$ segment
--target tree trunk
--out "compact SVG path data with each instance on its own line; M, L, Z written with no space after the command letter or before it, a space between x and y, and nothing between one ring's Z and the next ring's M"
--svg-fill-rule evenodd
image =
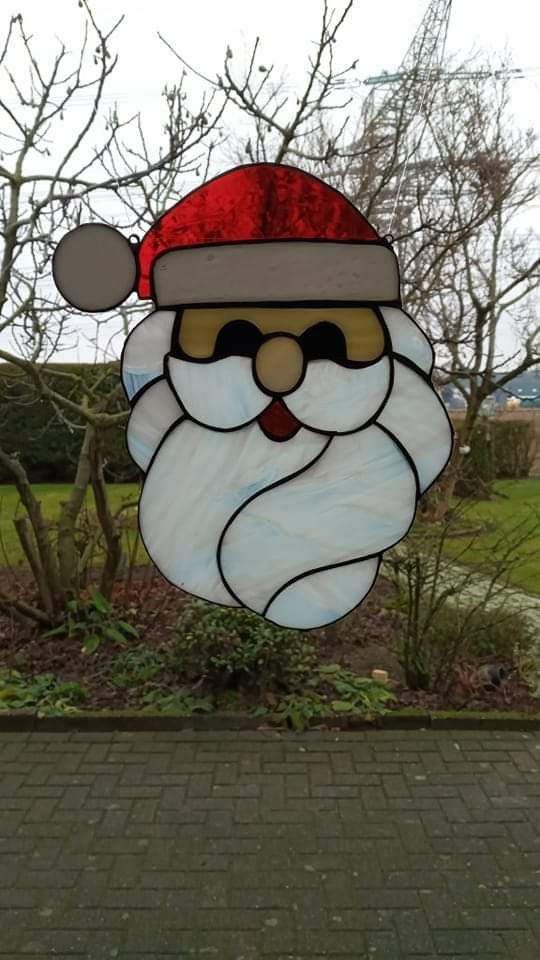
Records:
M110 601L119 566L122 560L121 535L110 509L103 471L103 459L101 441L99 436L95 434L93 440L91 452L91 480L98 519L105 538L106 546L106 556L100 583L100 592Z
M440 522L447 516L456 485L461 471L463 456L459 451L459 443L455 441L450 461L441 478L427 497L424 515L431 522Z
M46 577L39 555L32 540L29 528L28 517L23 516L14 520L15 527L24 553L29 564L37 586L41 602L45 611L51 622L54 620L55 608L54 601L51 590L51 586Z
M84 502L90 478L90 450L95 428L91 424L87 424L78 462L76 475L69 500L62 504L58 524L58 532L57 549L60 574L62 588L66 599L78 597L80 585L80 558L76 540L77 521Z
M460 476L465 454L460 451L463 446L470 446L475 426L478 418L483 397L477 396L469 403L463 424L459 432L455 431L453 448L451 458L440 480L426 498L426 505L424 511L425 518L434 522L441 521L447 516L455 489Z
M35 496L25 470L19 460L10 456L0 449L0 461L11 473L18 493L31 525L35 541L37 556L33 552L31 541L26 542L35 560L35 568L31 565L42 602L48 614L52 615L61 606L63 601L58 564L51 545L47 525L42 513L40 503ZM47 587L45 594L41 594L44 583ZM37 573L39 568L43 573L43 577ZM18 531L20 537L20 527Z

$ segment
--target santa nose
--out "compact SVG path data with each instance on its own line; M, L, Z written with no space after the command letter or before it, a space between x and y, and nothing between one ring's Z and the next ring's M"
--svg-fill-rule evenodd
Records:
M278 335L265 340L256 354L255 365L257 376L262 386L273 393L286 393L293 389L301 378L303 369L303 354L299 343L292 337Z

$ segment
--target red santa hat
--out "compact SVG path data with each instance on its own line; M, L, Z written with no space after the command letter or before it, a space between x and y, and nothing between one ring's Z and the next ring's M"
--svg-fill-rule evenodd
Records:
M84 224L67 234L58 245L53 260L53 273L56 285L66 300L79 309L96 312L114 309L136 290L140 299L152 299L160 308L198 304L358 301L399 303L399 274L395 253L349 200L333 188L308 173L286 165L262 163L237 167L195 189L162 215L139 244L128 241L116 229L100 224Z

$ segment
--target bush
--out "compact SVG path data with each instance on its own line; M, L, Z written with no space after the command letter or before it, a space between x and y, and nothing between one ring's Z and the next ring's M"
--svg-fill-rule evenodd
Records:
M400 656L401 665L406 669L412 686L445 691L450 689L454 676L453 670L460 658L493 656L494 660L513 661L516 650L529 651L533 642L534 630L529 619L517 610L505 610L503 605L491 608L482 607L475 603L462 604L457 598L445 600L429 618L426 604L421 606L420 617L429 621L421 644L414 645L407 661L404 657ZM537 682L540 688L540 660L537 665L538 678Z
M536 436L533 422L529 420L503 420L483 418L477 422L469 444L471 448L470 453L465 456L455 491L457 496L470 497L481 496L489 493L495 479L518 479L528 477L535 457ZM462 433L463 427L458 420L454 425L459 437Z
M395 606L402 616L402 628L397 645L396 653L410 687L448 691L453 679L454 668L462 656L495 653L499 656L509 656L515 643L526 648L532 640L532 633L524 609L516 609L515 601L509 605L506 585L509 569L520 563L519 550L528 537L527 519L504 529L497 543L483 548L481 538L474 532L460 539L462 544L458 552L447 555L447 545L463 527L466 511L461 504L449 513L441 525L431 527L418 521L406 539L385 556L385 567L392 573L396 592ZM473 568L459 563L473 549L477 554L477 564Z
M518 611L505 611L503 607L481 609L473 605L445 602L437 612L430 625L427 635L430 644L440 651L439 656L445 660L445 653L459 638L463 636L462 654L483 657L491 655L504 660L511 660L516 648L528 649L533 640L533 629L528 618Z
M246 687L262 689L296 689L313 670L316 663L315 648L306 641L302 632L275 627L252 612L207 604L202 601L195 600L187 602L176 624L174 641L169 654L170 666L191 681L204 680L211 688Z
M81 650L84 654L94 653L102 643L109 641L115 644L126 645L128 637L137 638L139 633L133 626L117 616L112 605L99 591L92 589L88 599L68 600L62 624L46 632L42 635L44 639L53 636L64 636L70 639L80 639L82 645Z
M540 637L536 636L531 644L517 644L514 653L514 660L521 675L531 689L531 695L535 698L540 698Z
M500 420L495 422L495 462L497 479L515 479L528 477L535 458L536 436L533 422L529 420Z
M8 454L18 453L32 483L62 482L71 483L74 479L77 461L83 437L82 424L70 413L70 424L62 420L49 400L40 396L26 377L7 365L0 365L0 421L2 425L2 446ZM105 431L104 436L106 465L105 476L108 481L127 482L139 480L139 471L129 457L125 441L125 426L120 425ZM66 372L78 374L88 386L106 372L108 367L101 365L52 365L48 366L48 382L53 389L76 402L80 402L80 385L60 375ZM109 373L103 380L102 388L104 395L111 396L108 412L128 411L127 402L119 385L117 365L110 365ZM12 483L12 475L0 465L0 483Z
M77 704L86 697L86 689L77 682L59 682L52 673L41 674L28 679L23 678L19 671L2 668L0 672L0 711L29 710L35 709L38 717L53 716L78 712Z

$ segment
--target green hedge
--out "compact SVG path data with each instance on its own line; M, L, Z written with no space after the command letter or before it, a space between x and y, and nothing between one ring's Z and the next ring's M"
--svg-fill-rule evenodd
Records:
M506 421L497 421L495 434L496 444L495 456L496 464L496 478L501 479L510 479L525 478L529 476L534 460L536 444L536 434L532 420L508 420Z
M0 430L3 448L10 454L17 453L28 473L31 482L73 482L83 433L83 423L80 418L63 410L63 418L48 399L40 397L35 387L22 372L7 365L0 365ZM99 388L100 394L108 397L106 412L118 412L129 409L119 381L118 364L103 365L56 364L48 366L47 381L53 389L76 402L81 400L81 386L61 376L62 372L75 373L90 387L100 377L106 376ZM105 472L107 480L119 482L133 482L139 478L139 471L130 459L125 442L125 426L109 429L104 436L107 464ZM12 483L11 474L0 465L0 483Z
M529 420L501 420L482 418L476 425L470 444L470 453L464 458L461 475L456 488L456 495L461 496L470 496L481 495L497 479L516 479L528 477L533 463L536 438L533 423ZM455 424L458 437L462 431L462 425L458 420Z

